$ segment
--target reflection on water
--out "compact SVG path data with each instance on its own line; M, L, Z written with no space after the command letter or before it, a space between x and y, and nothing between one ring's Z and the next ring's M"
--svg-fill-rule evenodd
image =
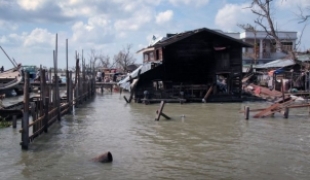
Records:
M90 179L229 179L307 179L310 175L309 167L310 131L308 112L307 108L291 110L289 119L284 119L279 113L273 118L256 119L244 120L243 114L237 113L246 105L253 107L265 107L268 103L198 104L166 104L164 111L173 120L166 120L162 118L158 121L154 121L155 112L159 105L126 104L122 96L105 92L103 95L99 94L92 100L76 109L75 114L64 116L61 122L53 125L49 130L49 134L44 134L31 145L29 151L22 151L19 145L21 137L19 132L20 122L17 129L7 128L0 130L0 179ZM115 161L110 164L93 163L90 159L106 151L111 151ZM15 98L5 100L7 104L19 100Z

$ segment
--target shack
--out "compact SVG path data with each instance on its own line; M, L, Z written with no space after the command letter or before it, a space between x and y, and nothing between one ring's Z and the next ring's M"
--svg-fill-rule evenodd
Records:
M132 87L129 90L133 91L135 101L140 102L146 99L153 101L180 99L190 102L224 102L241 101L242 85L242 47L251 47L251 45L218 32L207 28L203 28L175 34L167 34L167 37L157 39L149 46L137 52L143 53L143 60L144 64L142 65L128 77L118 84L123 87ZM125 85L127 83L131 83L131 86ZM138 81L131 81L136 78Z

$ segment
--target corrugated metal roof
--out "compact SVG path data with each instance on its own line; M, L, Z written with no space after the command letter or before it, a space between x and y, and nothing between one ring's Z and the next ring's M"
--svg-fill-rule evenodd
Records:
M305 54L303 55L299 55L295 56L298 58L296 59L302 62L310 61L310 54Z
M294 60L290 59L279 59L268 63L260 65L256 65L255 68L259 69L270 68L278 68L285 67L289 66L294 65L296 64Z
M139 70L141 75L142 74L152 69L152 63L157 63L155 62L148 62L150 63L146 63L141 65L135 70L122 80L118 82L118 85L124 89L128 90L128 91L132 90L130 89L131 83L130 85L129 79L130 79L129 77L130 75L132 79L133 77L133 79L138 77ZM162 64L160 63L158 62L158 64Z
M206 28L200 28L202 29L190 30L192 31L187 31L170 36L172 37L165 38L159 41L154 44L154 47L157 47L166 46L179 41L193 35L198 33L205 32L212 34L212 35L225 38L231 41L241 45L243 47L252 47L252 45L241 40L236 39L222 33Z

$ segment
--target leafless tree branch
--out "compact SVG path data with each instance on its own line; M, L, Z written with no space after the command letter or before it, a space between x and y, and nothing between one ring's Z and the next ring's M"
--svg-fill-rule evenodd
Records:
M277 51L282 51L282 44L276 32L272 18L271 7L271 2L274 0L252 0L251 5L251 11L259 17L253 22L255 23L261 27L264 31L274 39L276 43L276 47ZM263 23L265 21L266 21L268 25L268 26ZM258 10L256 9L254 8L258 8Z
M125 71L127 71L127 67L130 65L134 64L136 60L133 56L131 52L130 53L132 46L133 45L127 45L126 47L117 54L114 56L114 60L116 64L116 66L117 66Z

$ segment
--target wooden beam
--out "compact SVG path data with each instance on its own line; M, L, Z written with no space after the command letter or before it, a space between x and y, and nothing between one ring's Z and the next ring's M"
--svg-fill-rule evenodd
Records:
M154 119L157 121L159 121L161 115L165 104L165 101L161 101L161 103L159 109L158 111L157 109L157 117Z

